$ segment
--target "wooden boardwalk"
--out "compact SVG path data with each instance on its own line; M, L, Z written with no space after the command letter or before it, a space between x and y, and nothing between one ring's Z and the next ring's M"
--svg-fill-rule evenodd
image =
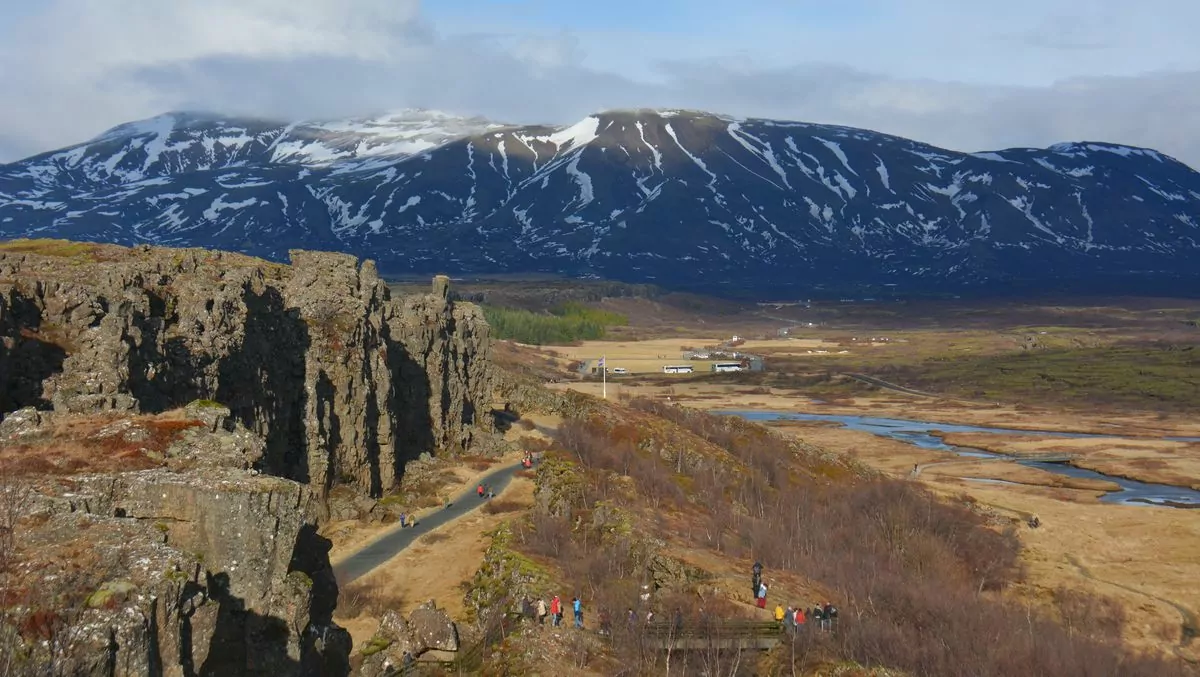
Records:
M685 624L679 629L667 622L653 623L643 626L643 636L647 646L660 650L758 650L763 651L772 649L782 641L785 636L780 624L773 621L728 620L709 624Z

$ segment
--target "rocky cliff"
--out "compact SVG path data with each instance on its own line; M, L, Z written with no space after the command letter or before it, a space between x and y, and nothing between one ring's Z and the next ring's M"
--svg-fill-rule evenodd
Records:
M488 327L476 307L450 301L447 279L438 277L429 294L393 300L372 262L336 254L292 250L290 267L243 256L199 249L127 248L51 241L20 241L0 247L0 414L30 405L60 412L120 411L158 413L201 398L229 406L234 419L266 440L258 471L310 484L320 496L338 482L376 496L396 482L405 462L425 452L469 447L491 430Z
M338 591L328 559L329 543L317 535L318 495L305 484L256 472L266 446L259 436L228 420L229 409L201 402L178 411L152 416L118 412L87 414L19 410L0 422L0 533L11 537L0 541L0 675L56 674L121 676L264 675L347 675L350 636L331 621Z

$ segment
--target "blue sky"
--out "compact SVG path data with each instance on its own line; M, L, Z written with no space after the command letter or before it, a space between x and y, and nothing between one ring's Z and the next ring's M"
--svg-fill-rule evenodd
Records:
M404 107L427 107L515 122L570 122L598 109L651 106L702 108L736 115L787 118L868 127L966 151L1087 139L1156 147L1200 167L1200 43L1192 35L1200 20L1200 2L1187 0L1009 0L993 2L950 0L642 0L439 0L41 0L0 4L0 162L78 142L122 122L182 108L290 119L358 115Z

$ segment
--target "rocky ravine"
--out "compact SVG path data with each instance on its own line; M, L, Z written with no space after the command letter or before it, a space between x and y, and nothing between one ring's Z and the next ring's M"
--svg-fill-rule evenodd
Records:
M351 255L291 251L292 266L270 264L250 257L198 249L184 250L36 243L0 252L0 333L7 347L0 349L0 413L26 406L47 406L62 412L126 411L163 412L201 398L229 406L234 418L267 440L261 471L307 483L323 496L334 483L350 484L375 497L398 480L406 461L435 450L469 447L490 429L489 330L477 307L450 302L447 278L437 278L430 294L394 300L369 260L361 264Z
M488 329L475 307L450 302L446 278L436 279L431 294L393 300L371 265L343 255L293 251L291 267L218 252L34 242L0 251L0 667L0 674L153 675L348 675L350 636L331 621L339 593L328 560L329 542L317 534L330 488L344 485L375 496L397 481L406 462L423 453L479 446L492 441Z

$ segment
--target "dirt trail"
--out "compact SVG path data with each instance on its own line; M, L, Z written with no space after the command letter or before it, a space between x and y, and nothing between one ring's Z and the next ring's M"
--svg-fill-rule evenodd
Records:
M1101 584L1112 586L1165 604L1173 608L1179 613L1181 618L1179 643L1175 648L1176 655L1191 664L1200 664L1200 660L1186 653L1190 645L1200 632L1200 619L1188 608L1174 601L1145 592L1134 587L1098 578L1072 554L1066 554L1065 559L1070 564L1085 578Z

